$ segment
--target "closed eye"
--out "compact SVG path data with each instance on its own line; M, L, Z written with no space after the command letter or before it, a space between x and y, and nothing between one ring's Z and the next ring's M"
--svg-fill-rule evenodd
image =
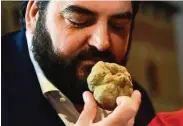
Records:
M79 22L73 21L69 19L67 19L71 24L77 27L82 27L86 26L87 22L88 21L82 22L81 23Z

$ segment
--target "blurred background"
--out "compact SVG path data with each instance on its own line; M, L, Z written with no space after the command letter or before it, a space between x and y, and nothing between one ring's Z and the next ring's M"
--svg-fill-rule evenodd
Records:
M128 62L127 67L133 78L137 80L146 90L152 101L155 108L156 112L167 111L174 111L179 109L183 107L183 44L183 1L173 2L150 2L146 1L141 3L138 15L137 14L135 28L133 35L134 35ZM1 1L1 31L2 35L7 33L13 31L20 29L19 20L19 15L20 1Z

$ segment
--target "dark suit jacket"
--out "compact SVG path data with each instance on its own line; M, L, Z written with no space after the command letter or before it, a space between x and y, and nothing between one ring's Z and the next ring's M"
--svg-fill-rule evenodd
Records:
M6 35L1 38L2 42L2 54L2 90L2 126L60 126L64 125L60 119L55 111L42 94L38 80L32 63L29 56L25 33L25 28L20 31L11 33ZM134 81L134 88L140 90L142 94L142 103L136 118L136 124L140 126L146 125L155 115L154 110L150 101L144 89Z

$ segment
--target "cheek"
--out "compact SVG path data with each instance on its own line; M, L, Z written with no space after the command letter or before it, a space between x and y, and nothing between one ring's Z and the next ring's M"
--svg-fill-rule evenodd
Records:
M59 29L63 29L62 21L61 23L60 20L60 13L59 15L57 11L59 7L59 6L54 3L50 3L48 7L49 12L48 10L47 12L46 19L46 28L50 36L52 43L54 51L56 51L59 46L62 47L62 43L58 40L61 40L59 39L63 37L62 31Z
M55 52L58 54L62 54L66 56L70 57L74 56L85 44L85 40L86 42L87 35L86 31L82 30L82 31L74 29L69 28L66 23L64 19L58 14L57 15L52 13L52 15L50 15L48 14L46 23L47 29L50 35L52 42L53 47Z
M111 50L116 57L116 59L119 63L120 62L122 61L125 54L127 50L129 38L129 34L124 37L125 36L115 35L117 34L112 34L111 36L112 42L112 46Z
M83 36L85 35L81 36L81 33L75 32L69 32L68 30L64 30L66 31L61 33L63 35L57 36L57 39L55 43L55 48L57 53L62 53L66 56L71 57L75 55L82 49L85 44L85 38L87 37Z

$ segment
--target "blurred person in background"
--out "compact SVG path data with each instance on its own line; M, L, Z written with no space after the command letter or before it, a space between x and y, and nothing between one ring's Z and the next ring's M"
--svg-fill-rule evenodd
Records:
M148 125L149 126L183 126L183 108L181 108L181 109L177 111L167 112L163 112L157 113L157 114Z
M146 126L151 120L155 114L152 104L145 91L137 82L133 80L134 89L139 91L135 91L131 97L119 97L117 101L118 107L108 116L109 113L105 110L99 109L96 104L91 93L84 91L88 91L86 80L92 66L98 61L113 62L125 66L126 64L132 38L132 33L136 14L138 10L139 2L124 1L98 2L66 1L27 1L23 3L21 12L22 16L23 29L3 36L2 39L2 126L32 126L36 125L47 126L76 125L80 126L95 125L117 125L131 125ZM78 73L84 73L82 76ZM98 117L98 121L94 120ZM84 98L83 102L82 93Z

